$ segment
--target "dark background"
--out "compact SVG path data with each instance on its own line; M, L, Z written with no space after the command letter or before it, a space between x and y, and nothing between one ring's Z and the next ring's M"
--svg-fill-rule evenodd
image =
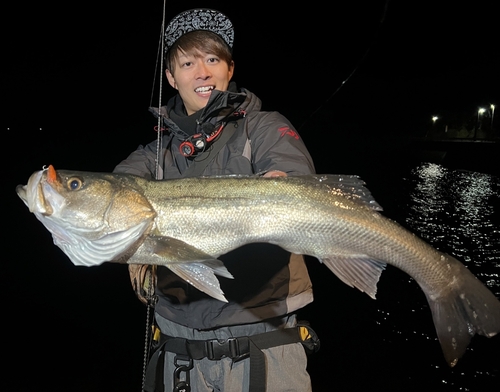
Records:
M139 145L155 139L155 122L146 109L158 103L159 79L157 57L164 3L160 0L131 3L122 1L36 2L32 0L2 5L2 121L5 182L2 186L6 215L4 233L6 271L3 275L4 328L4 390L139 391L141 382L145 311L130 288L126 266L106 264L96 268L75 268L53 244L49 233L39 224L15 195L15 185L26 182L31 173L50 163L58 168L92 171L109 171ZM500 102L498 35L494 1L361 1L327 3L318 1L273 6L268 2L167 2L166 20L184 10L200 6L219 9L229 16L236 28L234 54L236 65L235 82L260 96L266 110L279 110L295 124L313 156L318 172L358 174L366 178L374 194L390 214L391 173L400 169L395 163L413 137L423 137L431 124L431 115L476 117L478 107ZM323 267L310 262L317 301L304 312L320 334L324 345L320 353L311 358L310 369L316 391L405 390L421 389L417 380L429 372L426 356L442 355L436 341L416 352L402 345L387 351L370 316L374 302L331 278L325 281ZM464 366L498 357L489 344L481 341ZM499 166L492 154L485 156L484 170ZM381 283L390 296L400 294L391 291L390 274ZM163 103L173 92L165 86Z
M413 135L422 136L433 115L449 116L465 113L474 118L478 107L498 103L499 71L498 39L492 1L409 1L365 0L324 5L320 2L274 8L257 3L207 2L206 6L222 9L231 19L236 28L234 54L236 64L235 81L263 99L264 109L281 111L299 128L320 169L327 171L335 170L349 159L361 163L367 156L358 149L402 141ZM163 1L159 0L130 5L116 1L91 1L77 3L28 1L10 5L4 16L2 88L5 126L8 130L8 141L31 157L27 174L48 162L58 167L93 170L109 170L139 144L148 142L156 137L151 127L156 125L146 107L158 104L159 82L157 56L162 20ZM205 3L189 2L167 2L167 20L182 11ZM164 103L173 92L164 80ZM344 144L354 153L346 161ZM34 143L36 156L29 150Z

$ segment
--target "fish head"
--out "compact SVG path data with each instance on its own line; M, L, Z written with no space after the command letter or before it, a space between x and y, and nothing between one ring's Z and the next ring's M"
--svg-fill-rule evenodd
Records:
M114 261L122 256L152 227L156 212L141 191L127 176L108 173L96 173L61 170L57 172L52 165L32 174L26 185L19 185L16 189L18 195L37 218L51 232L55 245L59 246L75 265L96 265L106 261Z

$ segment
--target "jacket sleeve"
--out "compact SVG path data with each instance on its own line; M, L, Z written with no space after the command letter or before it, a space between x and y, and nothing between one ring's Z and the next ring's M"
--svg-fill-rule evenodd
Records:
M261 112L253 118L249 118L247 123L252 152L252 160L254 167L254 172L258 173L273 170L279 170L283 171L289 175L295 175L310 174L315 172L313 161L304 143L295 129L289 121L284 116L277 112Z
M146 147L140 146L114 168L113 173L125 173L137 175L149 179L154 179L156 155L155 149L153 150L150 143Z

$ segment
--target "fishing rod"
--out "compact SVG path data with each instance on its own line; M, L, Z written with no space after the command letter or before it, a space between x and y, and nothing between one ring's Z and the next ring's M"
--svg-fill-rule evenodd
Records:
M325 106L345 85L357 71L365 61L378 38L383 24L385 21L390 0L386 0L384 6L382 14L377 28L376 33L370 44L350 74L343 80L335 91L321 104L309 115L297 129L300 131L305 125L309 121L318 113L322 110Z
M158 66L158 55L160 58L159 87L158 108L162 107L163 72L164 62L165 41L164 36L166 16L166 0L163 0L163 11L162 22L160 32L159 42L157 54L157 58L156 65ZM161 123L162 121L162 116L158 116L157 133L157 150L155 168L155 178L158 180L163 178L163 171L160 162L160 155L162 148L162 144L163 128ZM153 85L150 102L152 102L152 98L156 76L158 72L158 67L156 67L155 71L155 75L153 79Z
M147 367L149 362L152 339L155 339L154 318L151 313L156 301L154 293L155 289L156 267L152 265L150 266L140 266L140 268L146 267L144 279L148 279L148 286L146 290L146 321L142 378L141 392L145 392L145 386ZM158 108L162 107L163 72L164 64L165 40L164 35L166 19L166 0L163 0L163 4L162 21L160 31L156 62L156 66L153 78L153 83L150 100L150 106L152 106L153 97L156 80L156 76L158 73L158 62L160 65L159 82ZM162 139L163 135L162 116L158 115L157 132L155 170L155 177L158 181L163 178L163 170L161 164Z

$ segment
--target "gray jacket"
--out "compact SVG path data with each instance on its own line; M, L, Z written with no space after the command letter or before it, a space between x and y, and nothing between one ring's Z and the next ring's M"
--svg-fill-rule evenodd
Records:
M250 244L219 257L236 279L219 278L223 292L230 303L223 303L208 296L189 285L166 268L158 268L157 301L156 310L162 317L191 328L204 329L255 322L284 315L299 309L312 301L312 285L302 256L293 255L276 246L268 244ZM182 118L182 102L178 96L171 99L168 104L159 111L168 130L162 139L160 159L162 179L181 178L189 166L197 164L197 159L204 157L187 158L181 154L180 146L184 139L197 132L208 124L216 125L225 119L236 121L234 133L203 171L203 175L258 174L273 170L283 171L290 175L310 174L314 172L313 162L303 142L288 120L277 112L260 112L261 102L255 95L244 89L237 93L233 82L227 92L214 91L205 109L188 117L196 117L196 122L186 117ZM140 147L114 168L116 173L130 173L149 178L155 178L157 140ZM231 117L234 112L245 114L244 118ZM175 122L172 117L180 119Z

